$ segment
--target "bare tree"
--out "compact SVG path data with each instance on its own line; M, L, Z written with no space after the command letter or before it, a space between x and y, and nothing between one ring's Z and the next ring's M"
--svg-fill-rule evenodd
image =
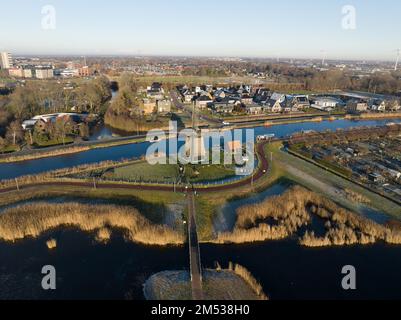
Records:
M7 133L6 134L7 140L9 140L14 145L15 145L23 140L24 134L21 124L19 121L13 121L9 126L7 129Z

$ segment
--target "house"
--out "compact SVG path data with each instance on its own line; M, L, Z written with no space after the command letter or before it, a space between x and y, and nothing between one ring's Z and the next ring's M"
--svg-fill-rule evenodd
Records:
M343 105L343 103L341 100L331 97L318 97L314 98L314 103L310 106L313 108L324 111L331 111L337 107Z
M246 105L246 113L250 115L256 115L264 113L265 109L265 107L261 105L257 104L249 104L251 105Z
M213 104L213 101L209 96L205 95L200 95L196 100L196 106L200 109L204 109L208 107Z
M246 104L252 104L253 102L253 98L248 94L241 97L241 103L248 105Z
M145 115L152 114L155 110L157 107L156 102L155 100L147 99L143 99L143 104L141 110Z
M226 96L226 94L224 90L222 89L218 89L220 90L215 91L213 95L215 99L224 99Z
M267 111L274 113L278 113L283 111L284 109L284 102L280 102L280 100L270 99L266 102L265 106Z
M366 112L368 109L368 104L365 102L361 101L357 101L353 100L355 101L349 101L347 104L347 108L348 112L353 113L359 113Z
M377 100L377 99L369 102L369 107L372 111L381 112L385 112L387 107L387 104L385 100Z
M171 101L168 99L164 99L162 100L158 100L156 104L157 104L157 112L160 113L170 113L171 111Z
M291 105L292 103L292 111L304 110L310 108L310 102L308 96L304 95L296 95L292 97Z
M286 107L286 95L278 93L273 93L273 95L266 101L265 105L267 110L270 112L276 113L283 112Z
M147 94L148 98L151 98L156 100L160 100L164 99L164 90L161 83L156 82L151 85L151 86L147 88Z
M370 173L368 177L371 182L378 183L385 183L386 181L386 179L381 175L377 173L372 173L371 175Z
M401 110L401 104L399 100L391 100L393 101L389 101L387 110L390 111L397 111Z
M236 105L240 104L240 101L234 98L232 98L226 97L226 98L215 101L211 107L215 112L220 113L225 113L225 114L233 112Z
M195 96L195 95L191 90L187 90L182 93L183 98L183 102L186 103L188 103L192 102Z

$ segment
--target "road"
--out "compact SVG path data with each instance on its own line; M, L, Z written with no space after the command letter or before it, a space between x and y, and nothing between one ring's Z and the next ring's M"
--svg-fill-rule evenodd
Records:
M183 104L180 100L176 91L171 91L170 95L173 102L177 109L187 113L188 114L192 117L193 112L193 108L191 106L187 106ZM204 115L200 115L200 119L199 120L206 122L210 125L216 128L222 128L224 124L220 120L210 117Z
M202 281L202 271L200 255L200 251L197 232L196 221L195 197L193 191L191 191L187 194L188 208L188 241L190 261L190 270L191 278L192 296L193 300L200 301L198 300L203 300Z
M247 178L228 185L217 185L198 189L197 193L203 193L234 190L240 187L246 186L256 182L268 172L269 166L268 160L264 150L265 146L270 142L265 141L256 145L256 153L259 161L259 165L253 175L248 177ZM123 184L115 183L109 183L106 182L102 183L96 183L96 189L124 189L135 190L158 191L168 191L185 192L186 190L185 186L174 187L173 185L137 185L122 183ZM22 185L18 188L21 190L34 187L57 186L73 186L78 187L93 188L94 186L93 182L75 182L55 181L51 182L35 183ZM8 187L0 190L0 194L16 190L16 187Z

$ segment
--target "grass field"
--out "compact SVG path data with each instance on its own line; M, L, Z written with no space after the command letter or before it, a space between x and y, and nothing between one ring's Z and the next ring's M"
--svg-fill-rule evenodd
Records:
M20 147L16 145L9 145L1 149L0 150L0 154L5 153L11 153L16 152L20 150Z
M167 182L171 182L176 181L179 175L179 170L178 165L156 165L152 166L146 162L143 162L135 164L114 169L114 172L105 173L104 178L108 178L134 181L148 181Z
M126 181L139 181L164 183L168 182L169 183L180 181L179 165L151 165L146 162L141 162L125 166L115 168L106 172L102 177L106 179ZM183 182L199 183L204 182L204 183L221 180L235 176L235 172L234 168L220 165L187 165L181 180Z

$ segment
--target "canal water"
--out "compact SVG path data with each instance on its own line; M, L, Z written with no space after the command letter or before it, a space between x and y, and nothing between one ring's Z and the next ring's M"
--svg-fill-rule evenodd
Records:
M0 241L0 299L129 299L144 300L142 285L151 274L167 270L184 270L188 268L188 255L185 247L147 247L125 242L121 234L115 233L112 239L107 245L96 243L93 235L67 229L46 234L35 240L29 239L11 245ZM401 299L401 247L389 246L382 244L365 247L358 246L337 248L311 249L300 247L294 240L243 245L201 245L201 259L204 267L214 267L216 261L226 268L230 261L245 266L262 285L265 291L273 300L301 299ZM51 265L56 268L57 280L57 289L53 291L44 291L41 287L41 270L44 265ZM355 266L357 273L357 291L344 291L341 286L342 268L347 265ZM53 251L48 250L45 243L51 236L58 240L58 247Z
M84 164L89 164L109 160L117 161L129 158L145 156L149 143L144 143L132 144L121 146L112 147L100 149L95 149L75 154L65 155L56 157L33 160L16 163L0 164L0 180L5 179L11 179L26 175L35 174L47 171L76 166ZM255 128L255 136L267 134L274 134L280 138L285 137L304 130L308 130L323 131L328 129L333 130L340 128L345 129L364 126L382 126L395 120L362 121L340 120L331 122L327 121L316 123L297 123L267 127L259 127Z

